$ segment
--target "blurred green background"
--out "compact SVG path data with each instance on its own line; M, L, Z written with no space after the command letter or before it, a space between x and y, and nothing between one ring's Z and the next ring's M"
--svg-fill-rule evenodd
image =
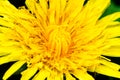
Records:
M111 0L111 4L106 10L102 16L103 17L109 14L120 11L120 0ZM90 72L91 76L92 74L95 79L96 80L120 80L120 79L115 78L102 75L95 73L91 73ZM8 63L6 64L0 65L0 80L2 80L2 77L5 72L14 62L10 62L12 63ZM20 80L21 75L20 74L21 71L25 69L25 65L24 64L23 68L22 68L7 80ZM24 3L25 0L8 0L18 8L20 6L26 5ZM112 60L112 61L118 64L120 64L120 58L119 57L115 58L108 57ZM117 20L120 21L120 19Z

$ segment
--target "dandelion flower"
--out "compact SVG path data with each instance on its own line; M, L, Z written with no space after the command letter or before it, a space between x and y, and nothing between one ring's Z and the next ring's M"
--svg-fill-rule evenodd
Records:
M17 8L11 4L8 0L0 0L0 65L10 62L15 61L15 63L4 73L3 80L7 79L26 63L28 68L21 72L21 80L28 80L32 77L32 80L64 80L63 76L68 80L75 80L75 78L82 80L95 80L88 72L95 72L101 74L118 78L120 78L120 65L110 62L112 61L104 56L116 57L120 57L120 37L119 39L120 33L120 22L116 20L120 17L120 12L117 12L104 17L100 18L103 13L110 3L110 0L89 0L86 4L84 0L25 0L26 8L25 6Z

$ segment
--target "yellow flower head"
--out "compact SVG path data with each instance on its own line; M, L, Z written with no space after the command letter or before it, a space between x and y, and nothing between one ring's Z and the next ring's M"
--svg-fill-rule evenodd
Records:
M106 8L110 4L110 0L90 0L85 4L85 0L26 0L26 7L15 8L8 0L0 0L0 65L10 62L15 61L15 62L6 72L3 77L3 80L7 79L26 63L27 65L27 69L21 72L22 75L21 80L29 80L33 76L32 80L43 80L47 78L47 80L64 80L63 76L65 76L67 80L75 80L75 77L81 80L95 80L92 76L87 73L87 71L94 72L114 77L120 78L120 71L119 73L120 65L111 62L110 59L103 57L105 56L120 57L120 38L118 38L120 35L120 23L116 19L120 18L120 12L116 12L100 19L100 17Z

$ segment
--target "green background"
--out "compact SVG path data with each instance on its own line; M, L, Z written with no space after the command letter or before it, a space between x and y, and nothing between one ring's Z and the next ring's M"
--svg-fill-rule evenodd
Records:
M109 14L120 11L120 0L111 0L111 4L106 10L102 16L103 17ZM95 73L88 73L94 76L93 77L96 79L94 80L120 80L120 79L115 78L102 75ZM2 80L2 77L5 72L14 62L11 62L6 64L0 65L0 80ZM7 80L20 80L21 74L20 76L20 72L26 68L26 66L25 68L26 63L23 67L12 76ZM24 2L24 0L8 0L18 8L20 6L25 5ZM116 64L120 64L120 58L119 57L115 58L108 57L112 60L112 62L118 63ZM119 20L120 22L120 19L118 19Z

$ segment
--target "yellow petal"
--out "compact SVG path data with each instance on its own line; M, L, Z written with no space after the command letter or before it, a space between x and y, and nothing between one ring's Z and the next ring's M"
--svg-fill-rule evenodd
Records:
M8 27L9 28L5 27L0 27L0 31L3 33L12 33L13 30L12 29ZM8 24L7 23L7 25L8 25Z
M6 63L13 61L15 61L17 60L12 57L14 56L9 55L8 56L2 57L0 57L0 65Z
M4 20L5 18L4 19L0 19L0 26L1 24L0 28L4 28L2 26L8 27L12 27L15 26L13 23L8 20L10 19ZM1 30L0 29L0 31L1 31Z
M84 2L84 0L79 1L81 0L73 0L75 1L71 0L68 0L66 8L65 7L65 12L69 13L70 12L75 12L73 11L78 10L78 9L75 9L79 7L79 11L82 9ZM72 7L71 8L71 6L72 6ZM71 13L71 14L72 14L73 13ZM66 0L66 1L67 1L67 0Z
M111 38L106 40L105 40L103 45L105 45L105 46L101 48L104 50L106 50L110 48L111 47L116 46L120 46L120 38Z
M47 14L48 4L47 0L42 0L38 2L38 3L41 7L45 14Z
M17 11L17 8L14 8L16 7L11 4L10 3L8 0L0 0L1 5L0 6L0 12L5 12L11 14L12 14Z
M65 23L74 21L78 16L79 15L82 8L83 8L84 0L70 0L67 2L67 5L65 9L65 14L67 14L70 15L65 19ZM71 7L72 6L72 7ZM69 13L69 14L68 13ZM71 23L72 24L72 23Z
M0 53L13 53L17 51L19 52L23 50L22 49L18 47L14 46L0 46Z
M5 53L1 52L0 54L0 58L1 57L11 54L9 53Z
M55 14L57 15L53 17L55 17L55 22L58 23L59 22L60 14L60 10L61 4L60 6L61 0L50 0L50 8L52 12L52 8L55 13L54 16ZM51 15L52 15L52 14L51 13Z
M63 80L63 74L56 73L52 72L52 73L48 78L47 76L47 80Z
M78 21L79 19L79 22L82 26L91 24L95 24L96 22L102 14L105 9L107 8L110 3L110 0L99 0L101 1L97 0L89 0L86 4L82 11L81 13L80 11L80 13L77 17L75 21ZM100 4L103 3L105 4Z
M56 75L54 80L63 80L63 75Z
M8 38L4 36L6 35L1 33L0 34L0 41L4 41L9 39Z
M19 43L13 40L14 41L10 40L6 40L4 41L0 41L0 46L15 46L19 45Z
M72 76L70 73L66 73L65 76L66 76L66 80L77 80L73 77Z
M37 67L32 67L30 68L29 68L22 72L22 75L21 80L29 80L37 71L38 70Z
M35 26L40 26L42 27L38 27L40 28L36 30L40 32L36 34L39 34L41 31L42 29L42 34L44 34L45 31L43 30L46 28L47 24L47 17L48 11L47 13L44 9L43 11L43 6L45 6L46 5L47 7L47 0L43 0L38 2L34 0L26 0L26 2L25 2L28 8L32 13L32 17L33 16L37 18L37 21L34 17L33 20L29 19L28 20L28 21L31 20L30 23L32 22L33 23L29 26L32 26L32 28L30 28L31 29ZM25 26L24 27L29 30L29 28L26 28L29 27L28 22L24 23L26 22L24 21L22 22ZM37 31L32 31L35 32ZM21 21L22 21L21 19L20 23ZM54 19L54 18L53 17L53 19ZM42 23L39 23L40 22ZM27 25L25 25L25 24L26 24ZM33 30L34 30L34 29L33 28ZM32 32L32 34L33 34L33 33ZM43 36L44 35L42 35L42 36Z
M120 46L113 46L103 51L102 55L114 57L120 57Z
M9 39L13 40L17 37L14 32L16 31L14 31L10 28L7 28L3 26L4 27L0 27L0 33L1 31L0 36L0 41L4 40L2 41L7 40L11 40ZM5 25L8 27L10 26ZM7 24L7 23L6 22L6 24ZM9 24L8 23L8 25L9 25ZM15 25L14 24L14 26L15 26ZM16 25L16 27L17 27L17 26ZM8 35L8 33L9 33L9 34Z
M120 38L111 38L113 39L108 39L108 45L113 46L120 46Z
M95 72L99 73L100 74L101 74L113 77L120 78L120 72L111 68L104 65L100 65L96 67Z
M43 80L50 75L50 72L46 70L42 69L35 75L36 76L32 79L35 80Z
M97 20L97 24L95 24L99 27L103 27L104 31L109 33L110 32L111 34L108 34L112 36L111 33L112 34L110 31L110 30L114 29L114 27L118 28L120 26L120 22L116 21L115 20L119 18L120 18L120 12L116 12L116 13L111 14L105 17L104 17L98 21ZM113 22L114 21L116 22ZM120 30L120 29L119 28L119 30ZM112 30L112 32L113 32L113 31ZM114 31L114 33L115 33L115 32ZM114 35L114 37L115 37L115 36Z
M113 38L119 36L120 36L120 25L118 26L106 28L105 32L106 30L106 35L108 35L108 38Z
M0 65L6 63L13 61L17 61L17 60L21 59L21 51L18 51L14 52L5 56L1 57L0 58Z
M104 60L100 60L100 63L113 69L114 70L119 70L120 69L120 65L117 64L109 61Z
M15 63L6 71L6 72L3 77L3 80L6 80L7 79L15 72L26 62L24 61L19 61Z
M25 2L28 8L32 13L33 14L34 14L37 18L43 22L45 18L46 18L46 15L41 7L41 5L36 2L38 1L32 0L26 0L26 2ZM42 6L43 6L43 5L42 4ZM42 20L43 20L43 21L42 21Z
M120 23L118 22L117 23L114 23L115 25L111 24L111 22L113 23L112 21L118 19L120 17L120 13L119 12L110 15L110 16L107 17L108 18L100 19L99 21L97 21L97 24L95 26L90 24L90 25L87 25L84 27L85 29L83 29L83 31L82 30L79 30L78 29L76 30L78 33L74 40L75 40L76 43L76 39L79 39L79 40L84 40L84 42L82 42L82 43L87 42L95 38L95 37L97 37L98 35L100 35L100 34L103 35L103 34L101 34L103 30L104 31L104 34L108 36L108 38L112 38L112 37L115 37L120 35L120 27L119 26L120 26ZM83 24L81 24L81 21L82 21L86 23L87 20L84 21L81 19L80 23L82 26ZM109 26L113 26L113 27L109 27ZM87 34L83 32L87 32ZM81 15L81 16L84 16L84 15ZM104 19L106 19L105 21ZM107 21L107 19L109 20ZM92 24L93 22L91 22ZM82 18L80 17L80 18ZM91 26L93 26L91 27ZM106 28L106 27L108 27ZM80 29L82 29L80 28ZM91 35L93 35L91 36ZM84 13L83 13L84 14ZM85 18L86 19L86 18ZM93 18L92 18L93 19ZM90 19L91 20L91 19ZM81 43L81 42L80 43Z
M56 8L55 4L56 0L49 0L50 5L49 8L50 6L49 13L49 23L51 24L55 24L55 9L56 11L55 6Z
M61 12L60 10L61 14L62 15L66 7L67 1L68 0L60 0L60 8Z
M77 70L79 71L74 71L73 74L74 76L81 80L94 80L94 78L86 72L81 71L83 70Z
M109 22L111 22L119 18L120 18L120 12L115 12L115 13L108 15L104 17L98 21L99 25L104 24L109 25L107 24L112 24Z

